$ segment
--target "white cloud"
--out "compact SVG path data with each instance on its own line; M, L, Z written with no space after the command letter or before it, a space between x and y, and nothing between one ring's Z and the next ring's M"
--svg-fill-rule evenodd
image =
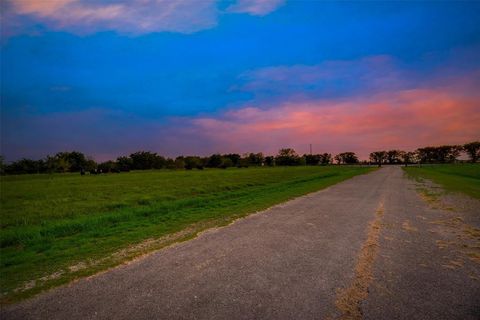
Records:
M32 25L39 24L50 30L71 32L77 34L88 34L103 31L114 31L124 34L138 35L153 32L167 32L192 33L211 28L217 25L218 17L221 13L217 6L217 0L82 0L5 0L2 4L3 17L2 27L6 29L1 32L5 35L17 34L32 30ZM239 0L226 9L225 13L246 13L262 16L274 11L284 0Z
M29 0L11 0L8 9L18 16L30 17L52 30L62 30L80 34L85 34L111 30L127 34L140 34L159 31L165 31L185 33L190 33L216 26L218 13L215 0L204 0L200 1L186 0L128 0L93 1L75 0L51 0L47 1Z
M272 12L285 3L285 0L237 0L236 2L227 8L227 12L240 13L247 13L252 15L263 16Z

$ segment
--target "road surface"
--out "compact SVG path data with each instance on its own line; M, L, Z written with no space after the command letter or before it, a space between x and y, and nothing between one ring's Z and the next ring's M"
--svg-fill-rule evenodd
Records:
M1 319L301 319L480 319L480 314L479 203L475 201L458 208L436 203L419 195L416 183L406 178L400 167L387 167L366 175L358 176L324 190L291 201L239 220L229 226L204 232L195 239L175 245L109 271L42 294L32 299L2 308Z

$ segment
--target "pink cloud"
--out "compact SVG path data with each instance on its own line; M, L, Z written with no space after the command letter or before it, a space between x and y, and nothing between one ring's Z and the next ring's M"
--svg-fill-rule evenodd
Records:
M227 12L242 13L247 13L253 15L259 16L263 16L273 11L274 11L285 3L285 0L238 0L226 9Z
M433 87L425 89L401 90L380 93L365 97L352 97L347 100L325 99L303 101L289 101L265 108L255 105L247 105L242 108L228 111L216 116L193 118L173 118L166 124L154 119L146 119L118 111L99 109L25 117L21 116L4 123L7 134L1 141L9 152L8 159L13 160L24 156L36 158L63 150L80 150L100 161L107 160L139 150L149 150L168 156L195 154L262 152L273 155L282 147L292 147L302 154L308 152L309 144L313 143L313 151L336 153L347 151L357 152L364 160L372 150L396 148L412 151L421 146L444 144L459 144L480 139L480 94L474 91L469 93L453 87ZM465 80L457 79L457 83L462 84ZM25 132L17 129L29 127Z
M461 143L480 138L480 100L478 95L468 96L449 91L444 88L401 90L393 92L383 93L368 97L351 98L347 101L331 100L317 100L285 103L266 109L251 106L228 112L219 118L200 118L191 120L192 129L197 139L207 139L218 152L235 152L262 151L273 154L281 147L294 147L300 153L307 152L309 143L313 143L316 152L330 152L335 153L348 150L357 152L365 159L372 150L394 148L412 150L418 147L435 144Z
M50 0L46 1L32 0L5 0L2 4L3 15L2 19L3 35L8 36L28 31L32 34L34 27L30 26L25 18L30 18L52 30L59 30L71 32L77 34L87 34L102 31L116 31L123 34L137 35L152 32L170 32L191 33L217 26L218 16L223 13L217 8L218 0L212 0L112 0L108 1L92 0ZM246 12L251 14L263 16L275 10L284 1L278 0L241 0L227 8L226 13Z
M200 1L184 0L171 1L167 0L121 0L104 2L100 1L68 0L51 0L47 1L27 0L10 0L10 10L17 15L34 17L52 30L64 30L82 34L105 30L115 30L121 33L136 34L157 31L168 31L189 33L215 26L217 22L216 0L204 0Z
M61 0L39 1L35 1L27 0L25 1L18 0L14 1L11 1L16 11L20 14L37 14L41 16L47 16L52 15L61 10L70 4L74 3L76 0Z

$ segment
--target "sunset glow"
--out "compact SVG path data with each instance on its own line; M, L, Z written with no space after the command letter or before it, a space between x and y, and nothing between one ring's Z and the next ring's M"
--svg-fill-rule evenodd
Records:
M60 0L56 1L2 0L1 84L1 154L9 161L24 157L38 158L63 150L80 150L98 160L112 159L139 150L150 150L169 157L194 154L261 152L274 155L281 147L292 147L301 154L308 153L310 143L316 152L354 151L364 160L372 150L394 148L410 151L422 146L441 144L460 144L480 138L480 4L463 2L354 3L294 2L278 0L200 1L155 1L151 0L109 1Z

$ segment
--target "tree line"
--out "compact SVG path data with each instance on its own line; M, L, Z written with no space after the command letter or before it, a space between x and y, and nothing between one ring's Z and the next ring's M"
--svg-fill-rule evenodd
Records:
M412 152L399 150L377 151L370 153L370 162L379 166L383 164L403 164L405 165L418 163L422 164L447 163L453 163L458 161L458 159L462 153L466 154L471 162L476 163L480 158L480 141L475 141L462 145L454 145L432 146L420 148Z
M194 156L179 156L174 159L165 157L149 151L139 151L126 156L119 157L115 160L98 163L78 151L66 152L60 152L54 155L39 160L21 159L8 164L3 161L3 157L0 157L0 174L20 174L76 172L95 174L104 173L116 173L134 170L165 169L181 169L190 170L195 169L202 170L206 168L220 168L225 169L231 167L244 168L252 166L287 166L345 164L372 164L376 165L391 164L436 163L454 163L462 153L466 154L471 162L478 162L480 158L480 142L476 141L462 145L449 145L420 148L412 152L399 150L377 151L371 153L369 161L360 161L354 152L344 152L333 156L329 153L298 155L294 149L288 148L280 149L276 156L265 156L261 153L249 153L242 155L234 153L226 154L215 154L206 157Z

